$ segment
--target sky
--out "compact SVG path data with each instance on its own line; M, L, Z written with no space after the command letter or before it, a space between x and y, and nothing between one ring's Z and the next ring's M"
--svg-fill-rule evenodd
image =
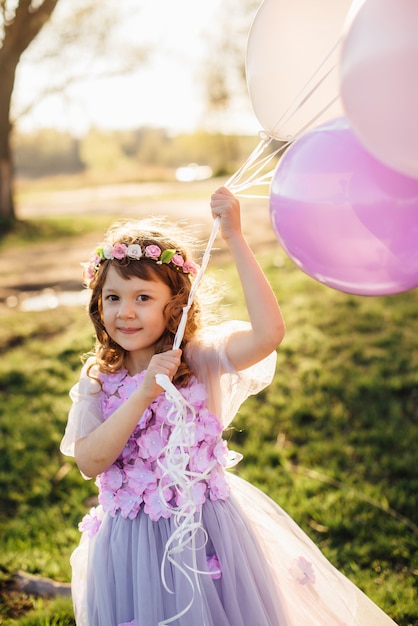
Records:
M150 41L154 46L153 56L147 64L128 76L80 84L68 90L67 97L48 97L28 115L18 121L18 128L29 131L41 126L53 126L82 135L92 125L103 128L135 128L139 126L165 127L170 131L192 131L198 127L205 127L204 83L202 74L208 53L208 38L216 31L220 0L136 0L140 9L125 23L119 41L119 45ZM48 76L43 73L41 68L30 64L30 50L19 66L14 97L16 111L24 104L27 97L48 84ZM231 130L239 132L254 132L259 126L251 110L251 104L248 98L248 107L243 107L241 115L234 115L230 124Z
M225 0L120 0L125 8L132 5L134 9L120 30L115 30L114 49L121 52L131 44L153 45L153 55L146 65L140 64L138 70L128 75L82 83L68 88L66 96L49 96L27 115L18 120L16 126L23 131L52 126L82 136L91 126L107 129L129 129L147 126L165 128L171 132L191 132L200 128L212 130L211 124L217 124L216 130L251 134L270 129L273 120L290 105L302 87L311 85L307 82L341 33L348 10L361 5L365 0L294 0L287 2L276 0L259 0L260 11L246 17L250 46L244 40L242 52L244 63L247 50L251 50L253 63L247 76L251 89L243 90L243 98L228 117L209 120L205 106L205 63L220 31L224 26L222 10ZM51 78L43 69L42 64L30 64L31 52L30 48L19 65L14 96L14 111L20 110L33 95L47 87ZM295 128L302 128L338 91L335 69L309 99L311 112L307 103L291 120ZM56 9L65 12L74 9L75 4L87 0L61 0ZM118 0L99 0L116 7ZM231 28L234 33L234 22L231 14ZM334 114L341 113L337 106ZM234 19L241 15L237 10ZM254 24L258 25L258 36Z

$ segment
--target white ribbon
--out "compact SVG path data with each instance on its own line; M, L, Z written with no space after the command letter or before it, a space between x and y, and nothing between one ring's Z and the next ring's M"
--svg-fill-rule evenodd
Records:
M177 614L165 620L159 622L158 626L165 626L180 618L190 609L194 601L196 590L201 595L200 585L198 575L209 573L198 571L196 556L196 538L199 531L203 534L203 548L207 541L207 534L201 523L201 508L196 505L193 495L193 488L195 484L210 477L210 473L217 463L214 458L204 472L194 472L190 470L191 448L195 441L194 433L195 429L195 409L181 394L166 375L156 374L156 381L165 391L166 397L171 405L167 415L167 422L173 427L167 444L160 452L159 457L164 458L164 463L158 457L157 462L164 473L159 482L160 499L164 502L173 517L176 528L166 543L161 564L161 577L164 588L173 595L175 590L170 589L166 581L165 570L167 561L182 574L190 585L191 593L190 602ZM164 491L167 487L172 488L180 495L182 504L173 508L165 500ZM174 558L187 547L191 549L192 559L192 566L182 565ZM165 477L169 477L169 482L164 481Z

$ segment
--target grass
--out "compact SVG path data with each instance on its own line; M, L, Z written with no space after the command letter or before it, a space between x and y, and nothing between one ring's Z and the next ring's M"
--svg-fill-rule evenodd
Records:
M243 406L226 435L232 448L245 454L238 472L276 500L313 539L330 560L379 604L401 626L418 624L417 581L418 536L416 506L418 483L416 452L418 448L418 291L381 298L360 298L328 289L303 274L277 249L260 259L281 303L287 323L287 335L278 352L277 373L271 386ZM69 599L39 600L11 592L7 586L17 569L67 582L70 578L69 555L80 539L76 526L96 492L92 481L84 481L72 461L61 456L58 449L70 403L68 391L78 376L81 355L92 347L92 333L83 310L62 307L45 313L1 312L0 337L0 487L0 624L26 626L66 626L74 623ZM242 299L233 267L222 266L222 280L231 286L226 295L228 317L242 317ZM217 277L216 254L210 271Z
M13 247L20 247L25 246L34 241L41 243L80 236L91 230L102 230L109 225L109 219L86 216L82 216L76 220L70 216L66 218L58 217L44 218L36 220L21 220L16 223L12 232L2 236L0 234L0 251L3 252Z

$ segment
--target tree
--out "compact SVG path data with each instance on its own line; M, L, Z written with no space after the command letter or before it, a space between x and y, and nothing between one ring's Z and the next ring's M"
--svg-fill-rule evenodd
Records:
M246 45L251 23L262 0L226 0L221 4L218 19L219 26L210 38L209 53L205 72L206 84L206 99L208 116L214 119L214 125L218 130L222 125L222 119L224 115L231 117L236 112L251 108L246 85L245 62Z
M15 82L16 70L22 54L37 35L51 16L59 0L43 0L43 2L35 2L31 0L22 0L13 3L7 0L0 0L0 39L1 43L0 54L0 83L1 87L0 108L0 225L9 225L16 219L13 194L13 164L11 144L12 123L10 117L10 105Z
M123 6L118 0L101 0L99 4L91 0L0 0L0 207L0 227L12 227L16 220L16 214L13 193L14 172L11 139L14 123L11 112L12 98L18 65L22 58L33 67L41 65L48 73L49 79L48 84L41 93L31 94L20 111L14 111L15 118L21 117L30 111L42 98L55 93L64 94L71 85L99 77L125 74L137 68L146 58L147 52L142 45L115 46L112 38L117 26L137 9L137 0L124 0Z

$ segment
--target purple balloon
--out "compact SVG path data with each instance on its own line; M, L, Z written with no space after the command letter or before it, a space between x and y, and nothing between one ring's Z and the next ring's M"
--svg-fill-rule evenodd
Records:
M299 268L316 280L337 290L358 295L378 296L403 292L418 286L418 180L396 172L378 161L364 149L355 136L346 118L338 118L307 132L294 142L281 158L273 176L270 198L270 217L276 236L288 255Z

